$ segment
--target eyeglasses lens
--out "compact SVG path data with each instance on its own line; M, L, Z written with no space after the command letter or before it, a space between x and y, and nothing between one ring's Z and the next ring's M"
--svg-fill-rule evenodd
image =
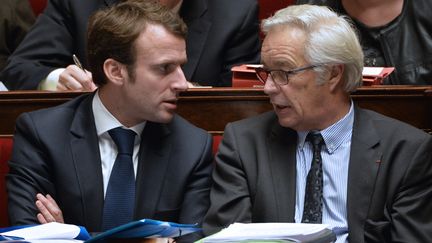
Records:
M269 73L265 70L261 68L258 68L254 71L256 71L256 74L259 80L264 83L266 82L269 75Z

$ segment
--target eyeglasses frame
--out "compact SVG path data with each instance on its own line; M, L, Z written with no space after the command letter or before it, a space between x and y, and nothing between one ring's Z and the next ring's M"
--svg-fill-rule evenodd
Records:
M315 68L316 67L322 66L324 64L312 64L303 66L290 70L287 71L283 70L272 70L266 69L263 67L259 67L255 68L255 71L256 75L260 81L264 84L266 84L267 81L270 76L272 76L271 72L280 71L278 72L283 72L285 76L285 82L283 83L279 82L275 82L274 78L273 81L276 84L283 86L283 85L287 85L289 82L289 76L292 75L293 75L306 70ZM267 73L267 78L265 81L259 74L260 71L263 71Z

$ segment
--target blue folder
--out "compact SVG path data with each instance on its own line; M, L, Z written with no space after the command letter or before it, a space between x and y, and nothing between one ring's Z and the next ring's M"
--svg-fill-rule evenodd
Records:
M112 229L99 234L89 240L85 241L87 243L103 241L107 239L114 238L118 239L127 238L170 238L179 237L191 233L196 232L201 230L197 224L181 224L169 222L155 220L149 219L143 219L141 220L135 221L116 227Z

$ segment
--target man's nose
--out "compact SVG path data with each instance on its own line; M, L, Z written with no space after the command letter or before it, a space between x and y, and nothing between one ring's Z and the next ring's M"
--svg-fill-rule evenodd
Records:
M183 91L187 90L188 86L188 83L186 79L183 71L179 65L176 70L177 75L176 80L174 83L174 86L176 90Z
M268 94L269 95L275 93L279 90L279 88L275 82L273 80L271 76L272 75L269 75L265 83L264 88L264 93Z

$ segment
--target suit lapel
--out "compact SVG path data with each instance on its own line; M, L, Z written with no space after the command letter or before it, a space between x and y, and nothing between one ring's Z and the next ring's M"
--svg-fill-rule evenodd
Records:
M82 197L83 208L85 224L89 231L98 231L100 226L104 198L103 195L103 184L100 155L96 130L92 109L92 101L93 95L89 95L78 107L71 125L71 144L70 142L74 165L75 163L76 174Z
M363 230L364 220L366 219L376 179L380 164L382 153L378 150L376 148L380 141L379 137L368 115L363 111L357 107L355 107L355 117L352 136L350 160L348 175L347 218L348 216L349 233L350 241L355 242L364 242L364 228Z
M136 192L137 196L136 201L135 218L153 218L161 190L162 190L163 180L168 165L171 148L171 143L168 138L170 132L166 125L149 122L148 121L142 133L141 140L136 187Z
M269 157L269 161L274 192L276 200L277 210L277 217L280 222L294 222L296 181L296 154L297 136L296 132L290 129L284 128L279 125L276 118L274 122L273 128L268 139Z
M188 61L183 67L184 72L187 80L191 80L194 74L200 59L201 55L204 50L205 43L212 24L209 20L204 18L203 16L207 11L207 2L200 0L188 0L183 2L180 12L180 15L184 20L188 27L187 41L186 39Z

